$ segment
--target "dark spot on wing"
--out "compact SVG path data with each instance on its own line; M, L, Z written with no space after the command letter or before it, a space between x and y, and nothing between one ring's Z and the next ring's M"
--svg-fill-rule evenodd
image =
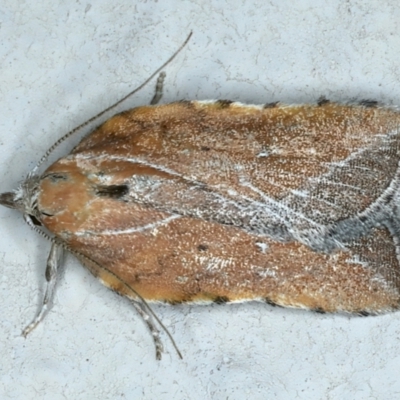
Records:
M362 100L358 103L362 106L369 108L373 108L378 106L379 102L374 100L368 99L364 99L366 100Z
M218 296L212 300L214 301L213 302L217 304L224 304L230 301L228 297L224 296Z
M187 107L188 108L193 108L193 106L194 106L192 101L188 100L182 100L178 101L178 103Z
M266 109L270 108L274 108L278 106L279 102L272 102L264 104L263 108Z
M129 193L129 187L126 185L110 185L108 186L97 186L96 189L96 195L103 197L106 197L116 199L120 199Z
M197 250L203 252L208 250L208 246L204 244L200 244L199 246L198 244Z
M165 303L172 305L178 305L183 303L185 301L181 300L166 300Z
M215 104L221 108L221 109L226 108L227 108L234 102L230 100L217 100Z
M323 96L321 96L318 100L317 102L318 106L322 106L327 104L331 102Z
M278 306L276 307L281 307L280 305L270 299L271 298L265 297L264 300L264 302L270 305L275 307Z

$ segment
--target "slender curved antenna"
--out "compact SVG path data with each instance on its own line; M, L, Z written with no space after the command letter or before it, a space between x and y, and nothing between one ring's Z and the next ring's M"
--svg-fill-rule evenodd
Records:
M130 285L124 281L116 274L108 268L103 266L99 263L93 259L79 252L74 250L64 243L60 242L59 244L63 246L65 250L69 251L72 254L79 258L83 258L87 260L92 263L96 264L99 268L106 271L120 282L126 287L138 298L137 302L143 307L142 310L147 309L154 318L161 328L167 335L174 348L180 359L184 359L172 335L153 310L146 300ZM153 336L153 341L154 339L157 349L157 342ZM157 359L161 359L158 356ZM161 354L158 355L161 356Z
M28 177L34 175L40 166L46 161L48 157L54 150L58 146L69 137L89 124L99 118L106 113L116 107L128 98L140 90L175 58L181 51L186 45L190 39L192 35L192 30L184 42L172 56L162 65L148 78L140 85L130 92L125 96L113 104L102 111L85 122L76 127L67 133L55 142L45 153L34 168L28 175Z
M105 270L109 273L119 281L125 286L138 298L137 302L143 307L143 310L147 309L162 329L167 335L180 359L183 359L182 353L180 351L172 335L156 314L148 303L135 289L120 278L114 273L110 270L91 258L73 249L66 244L62 241L50 236L46 232L34 225L29 215L28 214L24 214L25 221L33 230L52 243L55 243L61 246L67 251L79 258L83 258L88 260L88 261L97 265L101 269ZM153 337L155 343L157 349L157 340ZM25 333L28 334L34 327ZM161 359L158 356L157 359ZM27 330L25 328L24 332ZM129 300L133 301L132 299Z

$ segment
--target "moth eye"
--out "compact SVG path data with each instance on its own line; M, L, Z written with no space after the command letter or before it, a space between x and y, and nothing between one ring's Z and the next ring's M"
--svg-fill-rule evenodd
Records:
M29 215L30 218L32 222L35 226L42 226L42 223L34 216L33 215Z
M96 195L104 197L107 197L115 199L120 199L129 193L129 187L126 185L112 185L104 186L106 185L102 186L97 186L96 189Z

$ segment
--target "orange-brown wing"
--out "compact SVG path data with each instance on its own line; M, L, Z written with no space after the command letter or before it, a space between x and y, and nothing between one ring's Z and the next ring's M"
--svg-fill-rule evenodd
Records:
M117 184L129 183L130 195L133 201L145 204L155 209L232 225L256 234L268 235L279 240L298 240L317 250L330 251L357 234L361 236L387 214L386 204L398 183L397 171L400 152L399 113L386 109L325 103L321 106L286 106L267 108L224 102L209 103L183 102L157 107L141 107L121 114L109 120L80 144L70 156L95 173L106 172L103 181L110 179Z
M239 229L196 219L156 214L139 206L125 205L126 211L112 199L93 202L88 209L90 216L73 234L67 234L58 228L57 234L65 238L68 244L75 250L95 261L95 266L83 257L82 261L105 284L123 295L132 296L122 283L126 283L148 300L176 303L185 302L218 302L260 300L284 306L307 308L330 312L341 311L364 313L377 313L397 309L400 297L399 269L394 243L386 229L373 229L368 236L348 245L348 250L339 250L331 254L318 253L297 242L281 243L265 237L257 237ZM62 225L58 221L55 227L49 222L48 227L55 230ZM115 274L120 280L114 280ZM52 218L47 216L46 222Z
M141 107L113 117L81 142L70 155L51 166L42 178L38 207L44 213L42 221L50 230L74 248L119 276L149 300L188 301L226 298L231 300L266 298L281 305L317 308L329 311L341 310L377 312L397 307L397 262L392 235L396 228L396 220L391 214L397 182L397 168L399 157L398 114L390 110L333 104L268 108L219 102L213 103L185 102L156 107Z

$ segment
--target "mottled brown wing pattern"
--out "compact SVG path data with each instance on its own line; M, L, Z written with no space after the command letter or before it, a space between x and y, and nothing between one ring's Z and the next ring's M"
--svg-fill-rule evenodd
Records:
M395 246L397 218L394 214L395 199L398 189L399 133L399 114L387 109L325 103L321 105L262 107L223 102L181 102L162 106L136 108L113 117L83 140L71 154L51 166L42 179L38 207L44 214L42 222L70 246L117 275L147 299L173 302L263 299L284 306L304 307L328 311L379 312L398 308L398 263ZM123 291L107 278L107 272L92 265L91 270L117 291Z

